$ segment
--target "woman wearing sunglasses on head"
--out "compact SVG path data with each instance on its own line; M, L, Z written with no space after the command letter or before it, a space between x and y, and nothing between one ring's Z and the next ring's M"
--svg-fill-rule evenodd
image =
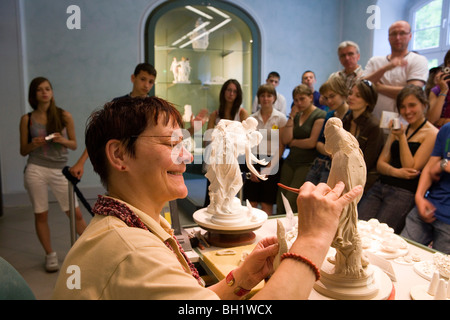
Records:
M367 171L367 180L365 186L365 191L369 190L378 177L376 166L377 161L384 144L384 137L382 129L379 126L379 121L372 113L377 101L378 95L374 87L370 81L366 80L357 80L351 89L347 101L350 112L343 118L343 128L350 132L357 140L360 148L363 153Z

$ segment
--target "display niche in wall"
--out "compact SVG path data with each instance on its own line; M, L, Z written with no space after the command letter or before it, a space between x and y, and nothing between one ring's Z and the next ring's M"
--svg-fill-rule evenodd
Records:
M254 93L253 82L260 82L255 78L254 67L254 37L248 24L236 14L222 8L212 5L185 5L169 9L158 17L154 24L154 62L149 55L149 62L154 64L158 72L157 81L155 87L155 95L166 99L176 105L187 122L191 113L196 114L205 107L210 113L218 109L220 89L225 81L232 78L238 80L242 86L243 92L243 107L250 111L252 99Z

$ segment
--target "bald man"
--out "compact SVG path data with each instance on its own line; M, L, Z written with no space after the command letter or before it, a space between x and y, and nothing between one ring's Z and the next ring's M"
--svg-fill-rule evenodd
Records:
M428 62L426 58L408 50L409 43L412 37L410 24L405 21L397 21L390 26L389 31L389 40L391 51L390 55L372 57L367 63L364 74L364 78L374 83L379 94L377 103L373 112L373 114L380 120L383 111L398 112L394 103L398 93L408 84L414 84L421 87L425 85L428 75Z

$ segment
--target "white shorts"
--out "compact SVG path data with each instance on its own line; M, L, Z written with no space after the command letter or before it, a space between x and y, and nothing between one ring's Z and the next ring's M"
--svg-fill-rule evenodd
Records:
M68 181L62 172L62 169L54 169L28 163L24 173L24 184L25 188L28 192L35 214L47 212L49 207L48 202L48 187L49 187L57 200L62 210L65 212L69 211ZM75 203L75 207L78 207L78 203L76 197L74 197Z

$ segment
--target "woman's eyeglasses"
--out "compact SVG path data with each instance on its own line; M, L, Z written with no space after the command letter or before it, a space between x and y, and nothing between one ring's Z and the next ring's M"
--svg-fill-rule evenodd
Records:
M140 135L130 136L133 138L145 137L150 138L171 138L170 141L170 145L172 149L172 152L177 153L182 152L183 148L190 152L194 151L193 150L193 146L191 137L184 138L183 136L177 138L176 136L158 136Z

